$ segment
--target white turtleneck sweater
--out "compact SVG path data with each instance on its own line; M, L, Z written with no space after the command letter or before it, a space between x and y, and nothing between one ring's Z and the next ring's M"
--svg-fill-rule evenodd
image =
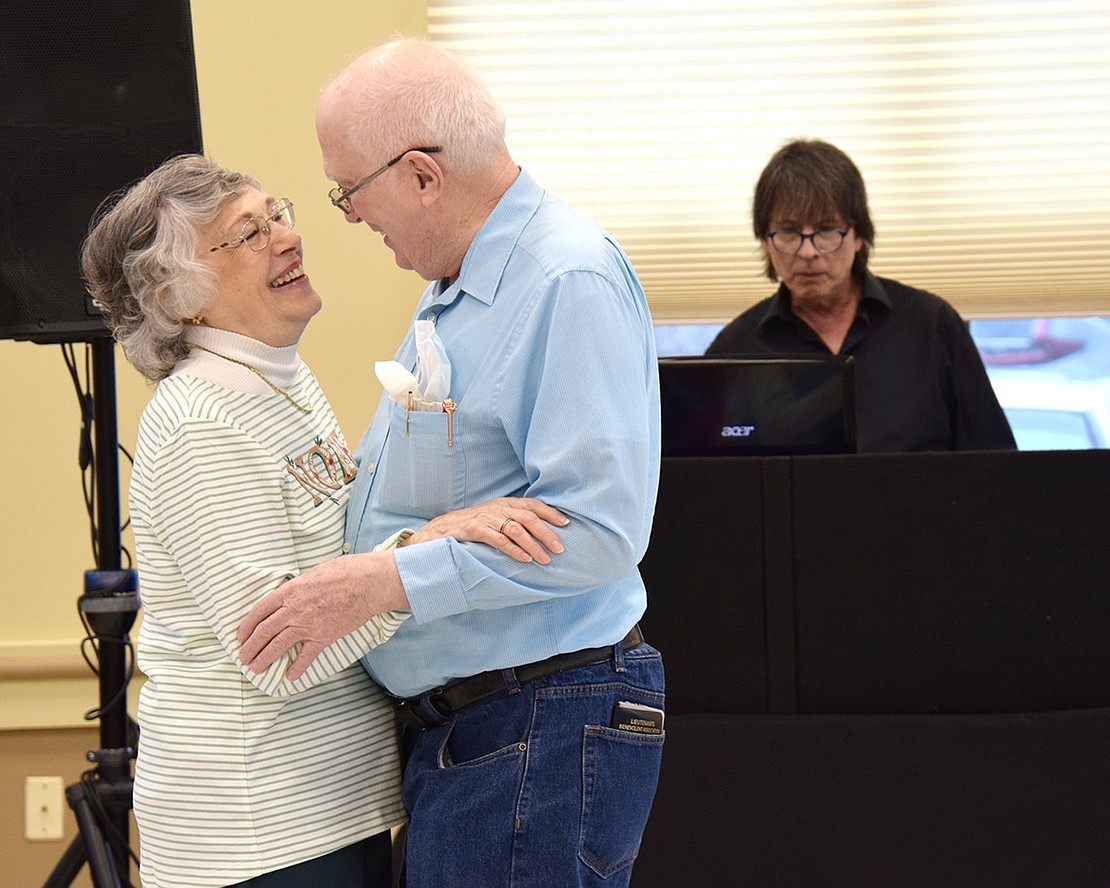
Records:
M273 394L273 390L255 373L235 361L248 363L277 386L286 390L293 386L301 369L306 367L300 360L296 344L283 347L274 347L240 334L203 326L187 326L184 331L185 342L201 347L193 350L172 369L170 376L188 375L203 379L236 392L265 395Z
M341 552L345 507L356 467L331 409L313 375L292 347L276 348L233 333L202 327L187 330L188 340L211 351L194 350L158 386L141 419L130 490L130 510L136 541L144 614L138 637L138 664L147 677L138 705L141 734L135 779L134 808L140 833L142 882L146 888L218 888L325 854L403 821L393 710L358 662L361 655L390 636L407 614L386 614L329 647L296 683L285 680L288 656L258 676L239 664L236 630L252 604L286 578ZM212 353L248 363L288 394L288 400L248 368Z

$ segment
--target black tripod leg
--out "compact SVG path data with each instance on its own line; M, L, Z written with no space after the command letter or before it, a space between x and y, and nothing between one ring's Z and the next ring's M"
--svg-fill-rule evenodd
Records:
M74 784L66 788L66 797L77 821L80 836L65 852L62 859L51 874L44 888L62 888L71 884L85 861L89 864L90 872L95 888L122 888L122 884L110 850L88 800L83 784Z
M84 844L85 854L89 863L90 871L95 888L122 888L112 855L99 825L81 785L79 784L67 788L67 797L74 812Z
M79 836L73 840L44 883L44 888L68 888L74 881L86 861L86 856L82 837Z

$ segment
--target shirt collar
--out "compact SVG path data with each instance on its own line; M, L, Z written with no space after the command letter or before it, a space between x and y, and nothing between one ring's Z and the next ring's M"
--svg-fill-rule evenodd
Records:
M861 297L861 312L868 307L877 307L881 306L888 311L892 308L892 303L881 281L869 272L865 271L864 282Z
M525 170L521 169L517 178L502 196L472 241L464 257L457 280L445 288L441 282L432 288L433 292L429 305L452 303L459 295L466 294L486 304L492 304L500 282L511 255L525 227L540 205L545 192Z
M872 309L890 311L892 304L888 295L880 280L868 271L865 270L860 302L857 308L857 317L867 320ZM765 312L757 323L760 330L773 322L798 323L798 319L790 309L790 296L785 284L781 284L772 298Z

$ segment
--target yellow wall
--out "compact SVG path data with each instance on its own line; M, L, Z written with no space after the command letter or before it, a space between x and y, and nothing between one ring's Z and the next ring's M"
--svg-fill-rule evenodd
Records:
M357 441L381 390L373 376L373 361L391 357L423 285L414 274L396 269L389 252L366 227L347 225L329 202L313 126L314 101L319 89L349 60L370 45L397 33L422 34L427 29L425 0L250 0L244 3L191 0L204 150L221 164L254 174L267 189L293 199L305 245L305 267L326 304L303 339L301 352L320 378L348 438ZM86 569L95 569L77 459L79 408L59 347L0 339L0 512L3 530L0 540L0 730L6 731L0 770L0 795L7 803L0 817L0 847L18 851L10 884L40 884L65 844L25 842L22 828L23 758L11 752L30 743L63 750L72 742L71 757L38 757L33 767L69 778L82 761L90 733L81 715L96 703L97 686L80 657L78 645L83 633L76 607ZM117 350L116 365L119 439L131 450L139 414L151 391ZM121 458L121 502L126 516L127 461Z

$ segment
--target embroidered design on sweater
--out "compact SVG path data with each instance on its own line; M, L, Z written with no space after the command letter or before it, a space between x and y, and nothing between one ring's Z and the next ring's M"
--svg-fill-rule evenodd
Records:
M326 499L335 502L333 494L356 478L358 467L353 456L336 431L332 431L324 441L317 437L306 452L295 458L285 457L287 470L313 498L313 506L318 506Z

